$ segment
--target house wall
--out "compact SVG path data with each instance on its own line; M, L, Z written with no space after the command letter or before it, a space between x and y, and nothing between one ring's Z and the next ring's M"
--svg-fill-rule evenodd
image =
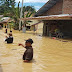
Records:
M72 14L72 0L63 0L63 14Z
M31 26L30 30L34 30L34 26Z
M44 37L45 36L49 36L49 34L50 28L52 23L53 25L53 23L57 25L62 33L64 34L64 37L72 37L72 20L56 20L58 21L54 20L56 21L50 20L48 21L44 21L43 32ZM54 29L54 26L53 27Z
M62 14L63 1L64 0L61 0L57 3L44 14L43 15L43 16L50 15L55 15Z
M61 28L61 30L64 34L64 36L72 37L72 20L63 20L58 22L61 24L62 24L63 28Z
M40 23L36 25L35 26L37 34L42 35L43 33L43 22ZM34 26L35 25L31 26L30 30L34 31Z

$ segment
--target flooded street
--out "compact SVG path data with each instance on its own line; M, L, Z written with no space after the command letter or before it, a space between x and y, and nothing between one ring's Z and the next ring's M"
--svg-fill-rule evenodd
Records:
M5 35L4 30L0 30L0 72L72 72L72 43L70 42L63 42L58 40L47 38L49 37L43 37L36 35L35 35L30 32L23 33L18 31L14 31L13 29L14 43L12 44L7 44L4 42L6 34ZM25 50L23 47L19 46L18 47L18 43L23 43L23 44L25 43L24 39L29 39L27 38L32 38L34 41L33 45L34 51L34 58L32 62L28 63L24 63L22 59L22 56Z

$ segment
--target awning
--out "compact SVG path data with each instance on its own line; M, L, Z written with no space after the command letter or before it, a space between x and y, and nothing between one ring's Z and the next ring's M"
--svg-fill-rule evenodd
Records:
M45 16L33 17L23 18L18 19L20 20L72 20L72 14L62 14L60 15L53 15Z

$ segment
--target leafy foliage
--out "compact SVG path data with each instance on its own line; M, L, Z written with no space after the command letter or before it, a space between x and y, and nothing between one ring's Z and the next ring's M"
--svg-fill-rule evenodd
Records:
M6 15L7 14L11 14L9 13L14 14L15 2L15 0L1 0L0 3L1 3L0 8L0 14Z
M15 0L0 0L0 14L4 15L4 16L13 18L15 22L14 27L15 28L17 28L18 30L19 24L19 20L18 19L20 18L20 14L21 8L19 6L20 0L18 3L18 7L15 7ZM23 19L25 17L29 17L34 13L36 12L34 7L32 6L24 6L23 9L23 17L22 15ZM28 23L28 21L24 21L24 24ZM24 13L27 12L26 16L24 16Z

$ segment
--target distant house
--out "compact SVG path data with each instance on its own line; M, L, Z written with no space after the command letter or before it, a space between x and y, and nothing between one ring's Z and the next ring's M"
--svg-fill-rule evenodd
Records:
M46 36L50 36L51 32L55 32L55 29L59 28L57 29L59 29L62 34L63 32L64 37L72 37L72 0L49 0L46 4L39 9L35 15L35 17L25 18L25 20L42 20L44 22L43 29L43 35ZM22 20L24 20L23 18Z
M1 17L0 24L1 25L3 25L1 26L7 28L8 26L8 22L10 21L10 17L3 17L2 19Z
M31 30L31 31L35 29L37 30L40 26L39 25L43 24L42 21L34 20L29 20L32 21L27 23L29 24L26 24L27 30Z

